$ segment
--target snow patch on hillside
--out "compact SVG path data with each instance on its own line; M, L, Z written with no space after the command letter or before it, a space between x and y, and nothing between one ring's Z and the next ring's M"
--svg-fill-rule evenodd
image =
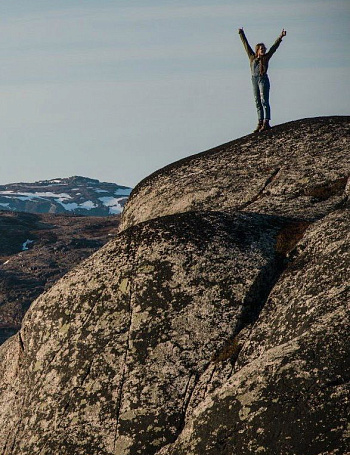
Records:
M9 191L2 191L0 192L0 196L2 195L6 197L12 197L17 198L21 200L34 200L38 198L42 199L49 198L57 198L61 201L67 200L68 199L72 199L70 195L66 193L58 193L60 194L49 192L33 192L35 193L27 192L15 192L11 190L7 190Z
M126 198L116 198L109 196L105 196L107 197L100 197L99 199L103 204L104 205L109 208L109 213L112 214L118 214L122 212L123 208L120 204L120 200L121 201Z
M28 239L23 243L22 247L22 251L25 251L29 249L28 246L33 243L34 243L34 241L29 239Z

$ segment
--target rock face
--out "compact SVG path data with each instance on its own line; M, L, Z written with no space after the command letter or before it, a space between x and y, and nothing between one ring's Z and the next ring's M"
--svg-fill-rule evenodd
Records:
M17 183L0 186L0 210L7 210L33 213L70 214L76 214L88 216L107 216L121 213L124 206L131 191L131 188L84 177L76 176L68 178L63 178L41 181L33 183Z
M97 217L38 214L32 214L20 212L0 211L0 344L19 330L23 316L34 299L51 286L66 273L118 234L120 215L108 217Z
M256 323L242 339L243 346L234 368L234 373L224 383L189 412L190 417L176 442L161 450L160 454L249 454L253 453L280 454L346 454L349 449L347 426L349 387L349 324L346 314L346 306L348 302L349 264L349 253L343 242L347 235L350 218L348 213L341 211L328 216L306 232L304 239L298 245L293 262L287 268L273 289Z
M349 171L348 118L323 118L296 122L257 136L249 136L215 150L174 164L140 183L128 202L120 234L38 298L25 316L21 331L0 347L0 454L15 454L178 455L275 453L296 455L343 454L349 450L346 407L348 395L348 320L346 316L349 276L349 217L347 175ZM322 159L315 159L314 150L324 144Z

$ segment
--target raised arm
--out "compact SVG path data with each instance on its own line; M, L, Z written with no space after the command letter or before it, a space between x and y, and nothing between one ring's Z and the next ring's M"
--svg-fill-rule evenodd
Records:
M250 45L249 44L244 32L243 28L240 28L238 31L239 34L242 41L244 47L246 51L249 58L255 55Z
M277 49L282 41L282 38L287 35L285 34L287 33L283 28L281 33L275 42L271 47L267 53L266 55L270 58L274 53Z

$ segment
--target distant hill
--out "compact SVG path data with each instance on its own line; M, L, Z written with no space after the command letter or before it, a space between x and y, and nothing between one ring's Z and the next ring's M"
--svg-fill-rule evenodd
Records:
M60 178L49 180L45 180L32 183L15 183L4 185L0 185L0 210L8 210L18 212L59 214L66 214L68 213L91 216L107 216L121 213L131 191L131 188L112 183L100 182L99 180L78 176L74 176L67 178Z

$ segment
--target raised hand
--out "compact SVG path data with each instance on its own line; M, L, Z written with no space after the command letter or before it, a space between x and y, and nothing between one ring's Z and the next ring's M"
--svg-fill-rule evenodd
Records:
M286 30L282 29L281 36L280 34L281 38L285 36L286 36L287 33Z

